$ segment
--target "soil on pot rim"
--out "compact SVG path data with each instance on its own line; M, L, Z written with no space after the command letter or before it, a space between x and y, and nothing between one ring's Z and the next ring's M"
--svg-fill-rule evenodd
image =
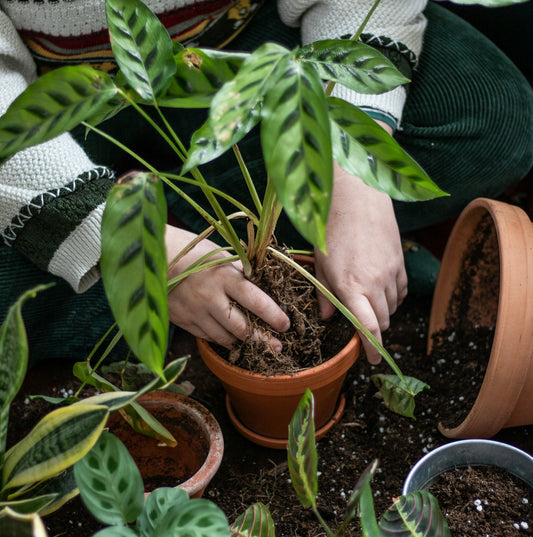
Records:
M369 376L375 373L391 373L386 364L371 366L362 355L348 374L344 388L346 408L338 424L318 443L319 485L318 506L323 517L334 529L340 521L349 495L360 474L373 459L378 458L381 464L372 484L376 511L379 517L401 493L403 482L408 472L418 459L430 450L449 441L438 432L437 425L449 407L460 406L459 394L472 391L473 374L466 364L474 359L476 350L484 348L482 341L467 345L464 352L454 355L452 351L436 361L426 356L426 349L430 300L410 296L393 317L391 327L384 335L385 345L404 373L418 378L432 386L417 396L416 420L394 415L377 397ZM203 496L214 501L232 521L254 502L261 501L269 507L276 525L276 536L281 537L323 537L324 532L310 512L299 505L291 485L284 451L260 447L246 440L235 431L226 413L223 390L218 380L205 366L197 353L194 338L178 330L171 349L172 358L189 354L191 358L182 378L196 386L192 395L212 412L221 425L225 441L224 457L219 470ZM27 394L44 393L57 396L77 385L72 379L71 364L44 364L32 374L34 384L28 382L14 403L9 431L10 443L28 432L42 414L52 407L44 401L26 401ZM79 499L75 499L45 520L50 536L89 537L101 527L85 510ZM505 429L495 437L533 454L533 426ZM357 537L361 535L358 523L353 521L348 537Z

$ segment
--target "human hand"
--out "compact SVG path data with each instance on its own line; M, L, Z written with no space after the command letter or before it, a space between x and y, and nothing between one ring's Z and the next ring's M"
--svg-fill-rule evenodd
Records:
M368 186L359 179L345 172L335 163L333 197L326 232L327 255L317 249L315 253L317 277L329 290L333 292L371 334L382 344L381 332L389 328L390 318L407 294L407 280L399 231L390 197ZM362 341L369 362L375 364L381 361L381 355L363 334ZM322 317L327 318L333 314L335 308L324 295L319 294L319 301Z
M290 326L289 318L270 297L250 281L245 278L239 262L228 262L188 276L169 293L169 317L172 322L194 335L230 348L237 339L244 339L249 336L249 325L245 316L235 303L266 321L275 331L285 332ZM192 232L171 226L167 226L165 238L169 263L195 236ZM169 278L183 272L191 263L219 247L211 241L204 239L182 258L169 272ZM267 341L277 353L281 350L281 342L272 335L264 333L254 333L251 337ZM213 255L212 259L220 258L230 255L225 252L219 252Z

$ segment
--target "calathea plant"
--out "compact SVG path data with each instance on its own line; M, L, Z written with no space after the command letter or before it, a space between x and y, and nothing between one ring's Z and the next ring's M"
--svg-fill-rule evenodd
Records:
M386 132L356 106L330 96L333 85L340 83L358 92L381 93L408 82L381 53L357 41L363 27L357 30L352 40L326 40L290 50L275 43L266 43L250 54L191 48L173 44L165 28L140 0L106 0L106 12L114 56L120 70L114 77L85 65L61 67L40 77L19 96L0 119L0 159L6 159L18 151L50 139L81 124L109 139L97 126L126 107L133 107L175 152L177 160L183 162L181 175L166 173L114 139L110 140L136 159L145 171L125 175L110 193L102 230L102 274L108 298L119 328L136 356L161 377L168 333L167 291L192 273L223 263L241 260L245 276L251 279L267 255L289 264L304 275L376 346L395 372L380 383L386 398L401 413L412 415L414 393L423 386L414 379L405 378L385 349L319 281L273 245L276 225L283 209L301 235L316 247L325 249L325 229L332 192L332 162L337 161L345 170L400 200L425 200L444 194ZM164 241L165 203L162 182L188 201L206 221L206 228L197 241L215 232L227 243L220 248L234 254L219 260L208 254L168 283ZM254 206L248 208L223 191L210 186L202 175L201 166L233 148ZM265 194L261 198L236 146L251 129L258 125L268 178ZM193 137L188 150L163 114L165 108L209 108L209 118ZM195 185L203 193L212 210L208 212L179 188L183 183ZM240 218L248 221L246 243L239 237L232 222ZM219 200L229 202L236 210L226 215ZM147 105L153 107L159 122L146 112ZM486 5L503 5L509 2L486 1ZM367 19L380 2L376 0ZM179 255L187 253L194 242Z

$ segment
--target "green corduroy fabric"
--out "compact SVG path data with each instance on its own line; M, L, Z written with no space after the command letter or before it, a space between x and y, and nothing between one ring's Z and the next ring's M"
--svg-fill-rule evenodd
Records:
M531 87L515 66L490 42L468 24L440 6L429 4L427 12L429 22L422 56L411 86L401 129L397 133L397 139L422 165L434 180L453 196L429 202L395 205L402 230L407 231L456 215L469 200L478 196L496 196L521 179L531 167L533 158L533 97ZM4 317L8 307L22 291L39 283L55 281L56 285L25 305L23 311L30 342L30 351L33 362L49 358L84 359L94 343L107 329L112 321L100 282L83 295L74 294L67 284L33 267L15 250L2 246L0 250L0 320ZM228 48L250 50L266 40L273 40L289 46L297 44L298 32L283 26L275 14L274 2L267 2L255 19ZM140 127L141 121L127 110L106 125L109 130L153 162L167 162L163 167L172 168L175 164L158 139ZM92 134L85 140L83 129L78 129L75 133L97 163L114 167L118 175L135 165L121 153ZM205 166L204 173L209 178L242 192L240 173L231 154L215 165ZM186 143L205 115L201 110L171 112L170 117ZM264 177L257 131L239 145L254 178ZM197 231L205 226L192 210L175 196L168 195L169 207L178 219ZM286 220L282 218L280 240L295 247L305 246Z

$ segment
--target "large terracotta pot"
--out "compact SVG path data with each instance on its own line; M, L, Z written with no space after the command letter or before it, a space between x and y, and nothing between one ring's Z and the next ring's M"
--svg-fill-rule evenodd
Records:
M527 214L518 207L500 201L478 198L466 207L456 222L445 249L433 299L429 325L428 354L431 353L435 335L442 331L457 328L458 334L465 323L494 328L494 336L484 378L475 402L463 422L451 427L439 426L440 431L449 438L490 438L505 427L533 424L533 226ZM461 275L469 274L470 295L459 298L464 302L458 304L458 284ZM472 263L471 251L476 247L476 263Z
M201 355L208 368L220 379L226 392L226 407L233 424L243 436L262 446L279 449L285 449L288 441L288 426L299 401L308 387L313 392L315 400L315 422L317 439L322 438L340 417L344 409L344 397L340 394L347 372L357 359L360 349L360 339L357 333L343 350L326 362L310 369L291 374L265 376L232 365L216 353L206 340L197 339L197 343Z
M223 456L224 442L220 426L212 414L201 404L189 397L165 391L158 391L141 396L137 401L167 428L178 442L176 447L163 446L159 441L136 432L125 422L118 412L112 414L108 422L109 429L124 443L137 465L142 475L146 491L150 492L159 486L178 486L186 491L191 498L199 498L219 468ZM159 481L164 478L163 485Z

